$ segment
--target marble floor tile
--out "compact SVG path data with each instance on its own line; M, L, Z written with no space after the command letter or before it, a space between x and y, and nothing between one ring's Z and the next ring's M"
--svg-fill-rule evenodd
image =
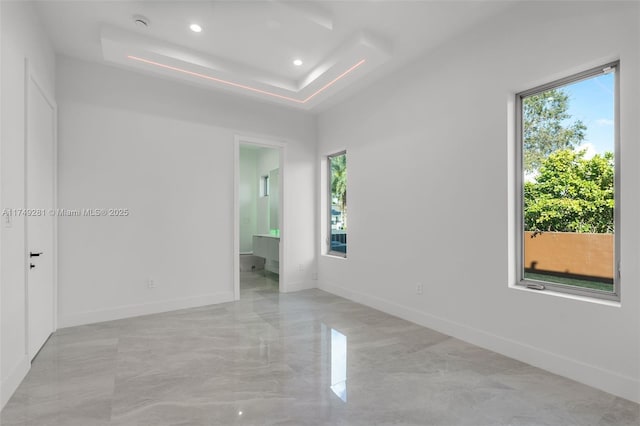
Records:
M27 377L0 414L1 426L182 426L245 425L339 426L406 425L478 426L511 425L564 425L639 426L640 407L633 403L392 316L318 290L279 295L275 276L261 272L242 272L241 301L59 330L52 336L34 362Z

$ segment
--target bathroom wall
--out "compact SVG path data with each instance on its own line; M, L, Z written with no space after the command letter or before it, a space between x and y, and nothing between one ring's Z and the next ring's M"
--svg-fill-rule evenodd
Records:
M252 236L256 234L257 220L257 205L259 193L259 178L257 172L257 156L258 152L255 148L245 145L240 145L239 195L239 212L240 216L239 227L239 232L240 254L247 254L252 252Z
M260 187L263 176L269 175L271 171L279 168L279 153L277 149L259 147L253 145L243 144L240 148L240 190L239 197L240 219L240 253L252 253L252 237L256 234L270 234L271 229L275 229L270 224L270 198L276 196L279 190L278 185L271 185L271 196L261 196Z
M277 199L277 192L280 191L276 182L276 185L270 184L270 196L266 197L259 197L257 204L257 234L269 234L273 228L270 224L270 200L275 196ZM269 174L272 170L279 168L279 153L277 149L261 148L256 159L257 174L258 180Z

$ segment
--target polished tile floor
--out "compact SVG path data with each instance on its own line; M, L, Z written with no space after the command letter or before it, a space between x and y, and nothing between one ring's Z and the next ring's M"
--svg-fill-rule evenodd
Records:
M1 425L119 426L210 425L555 425L640 425L640 410L638 405L319 290L279 295L274 280L257 273L242 273L241 301L237 302L59 330L49 341L36 359L29 374L1 414Z

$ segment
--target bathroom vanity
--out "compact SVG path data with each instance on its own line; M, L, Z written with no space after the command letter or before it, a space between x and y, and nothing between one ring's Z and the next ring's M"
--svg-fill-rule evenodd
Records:
M253 255L265 258L265 270L278 274L279 272L279 253L280 237L267 234L259 234L253 236Z

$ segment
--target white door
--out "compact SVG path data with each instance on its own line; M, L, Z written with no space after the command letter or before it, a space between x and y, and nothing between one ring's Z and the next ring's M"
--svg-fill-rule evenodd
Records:
M54 224L55 216L49 211L55 207L54 198L55 176L54 162L55 154L54 150L56 110L54 104L50 102L31 75L27 72L26 119L26 185L27 215L26 219L27 233L27 272L28 352L30 359L34 358L54 330Z

